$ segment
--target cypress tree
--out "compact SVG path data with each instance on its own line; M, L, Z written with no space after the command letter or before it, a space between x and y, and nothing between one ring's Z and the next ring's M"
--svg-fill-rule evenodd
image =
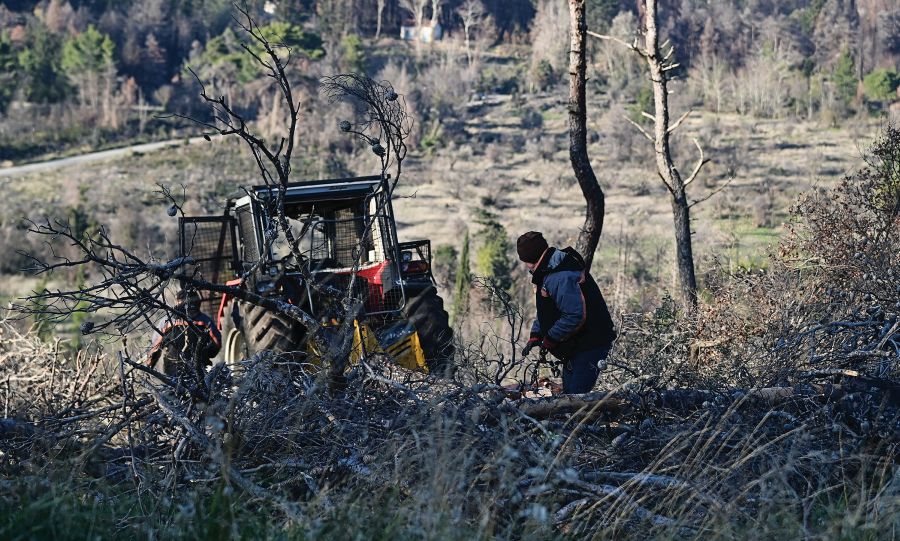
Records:
M466 231L457 269L454 290L454 304L452 318L454 324L459 323L459 317L467 313L469 308L469 294L471 278L470 274L469 235L468 231Z

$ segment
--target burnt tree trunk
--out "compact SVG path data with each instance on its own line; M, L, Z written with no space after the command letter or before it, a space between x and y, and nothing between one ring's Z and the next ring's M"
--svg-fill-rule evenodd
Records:
M585 16L585 0L569 0L570 16L570 51L569 63L570 69L569 116L570 160L576 177L586 202L586 213L585 222L577 241L577 249L583 256L589 270L593 256L601 236L605 211L605 200L604 195L591 166L587 150L586 117L586 99L585 92L586 78L585 39L587 30Z
M690 226L690 207L686 194L686 186L696 177L696 172L685 182L673 161L670 148L670 135L673 129L670 125L668 99L668 73L675 65L666 65L666 59L659 49L659 33L657 25L657 0L645 0L644 18L645 32L645 57L649 67L654 95L654 147L658 173L670 191L673 214L676 245L676 263L682 300L688 312L693 313L697 306L697 287L695 275Z

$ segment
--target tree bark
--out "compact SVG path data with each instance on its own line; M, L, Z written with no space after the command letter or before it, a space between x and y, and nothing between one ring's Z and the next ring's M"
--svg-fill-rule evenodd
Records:
M589 270L601 235L605 213L605 198L591 165L587 150L586 117L586 98L585 94L586 78L585 42L587 30L585 15L585 0L569 0L570 16L570 53L569 61L570 69L569 116L570 159L573 169L586 203L586 213L585 222L577 241L576 248L584 258Z
M674 229L676 244L676 266L678 273L682 300L687 311L692 314L697 306L697 288L694 267L690 226L690 209L685 190L686 184L673 162L670 147L670 126L667 83L668 75L665 60L659 49L659 34L657 24L657 0L645 0L645 51L653 87L655 111L654 118L654 146L658 173L670 191L674 222Z

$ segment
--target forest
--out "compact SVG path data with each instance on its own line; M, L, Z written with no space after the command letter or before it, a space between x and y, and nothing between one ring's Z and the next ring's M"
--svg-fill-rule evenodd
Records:
M0 538L13 539L600 539L893 539L900 534L900 9L895 0L118 0L7 0L0 3L0 394ZM516 240L525 231L541 231L553 248L577 247L604 298L617 335L591 392L563 394L551 340L525 352L541 296ZM187 307L193 293L220 333L216 353L187 339L172 349L163 336L187 317L186 329L201 325ZM373 184L361 217L315 190L348 181ZM214 271L196 249L205 223L223 223ZM370 274L373 263L395 265L402 299L389 305L387 274ZM338 247L347 222L361 228L348 246ZM178 369L154 360L181 348Z
M7 1L0 5L0 114L0 153L6 161L19 162L89 141L95 147L123 140L164 137L180 129L177 124L149 121L161 111L192 112L196 106L196 82L187 70L192 67L204 80L222 82L221 92L263 118L273 106L259 85L250 84L259 77L244 59L232 27L232 2L225 0L189 1L146 0L104 1ZM898 82L900 8L889 0L739 1L708 2L685 0L661 5L662 30L679 54L679 72L693 87L692 104L716 112L730 111L767 118L822 118L826 124L837 124L856 114L881 112L892 101ZM526 94L566 83L566 42L558 36L568 26L565 5L550 1L364 0L284 1L246 4L273 33L307 53L302 76L314 81L322 74L360 70L391 75L401 71L415 82L421 129L435 123L451 123L464 98L476 93ZM632 63L593 43L590 58L598 73L591 81L593 89L614 101L644 106L649 93ZM466 49L466 62L396 48L402 24L440 24L446 40ZM634 32L637 2L590 0L587 7L589 30L626 36ZM438 93L425 90L440 70L454 84Z

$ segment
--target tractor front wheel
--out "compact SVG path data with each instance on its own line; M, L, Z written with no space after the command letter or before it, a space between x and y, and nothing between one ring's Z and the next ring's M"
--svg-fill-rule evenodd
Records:
M408 298L402 310L403 316L413 327L417 332L429 371L435 373L446 374L451 366L454 353L453 332L449 324L449 316L444 308L443 301L433 286L429 286Z
M222 326L223 351L222 356L225 362L231 364L263 351L272 351L276 353L285 353L297 351L301 348L305 331L301 325L286 317L253 304L233 299L226 308Z

